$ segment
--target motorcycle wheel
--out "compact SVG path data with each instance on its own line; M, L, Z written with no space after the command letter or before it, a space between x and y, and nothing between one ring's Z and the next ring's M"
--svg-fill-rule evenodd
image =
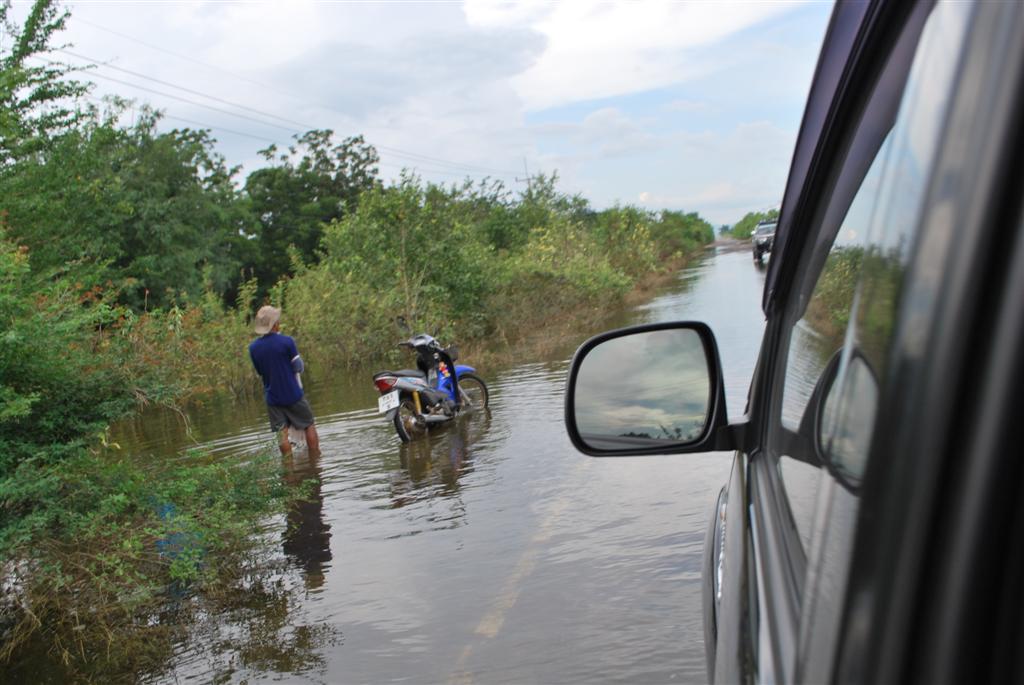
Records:
M462 398L462 402L465 408L470 409L484 409L488 407L489 395L488 389L484 381L479 377L471 373L465 373L458 377L458 383Z
M414 403L407 399L402 401L394 418L394 424L397 435L403 443L407 443L421 436L426 433L426 427L418 419L416 412Z

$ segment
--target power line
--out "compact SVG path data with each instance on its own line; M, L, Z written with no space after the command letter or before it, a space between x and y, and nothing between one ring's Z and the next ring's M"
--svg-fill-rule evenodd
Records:
M378 162L379 165L383 166L387 166L395 168L406 169L416 172L457 176L464 177L469 177L473 175L456 171L436 169L414 166L412 167L392 162Z
M517 183L522 182L527 182L528 192L532 191L532 179L529 173L527 165L527 161L524 156L523 162L524 166L525 178L523 179L516 177L515 180Z
M135 88L221 113L277 128L296 134L302 133L302 131L208 105L200 102L143 86L95 72L90 72L91 75ZM415 162L428 162L449 166L463 171L434 172L470 176L474 173L465 173L465 170L491 173L507 177L512 174L499 170L453 162L416 153L405 152L388 146L373 146L394 156L407 158ZM292 121L258 110L168 82L107 64L67 51L62 52L104 68L111 68L193 94L247 110L264 116L277 118L286 121ZM234 132L240 135L266 140L249 134ZM222 127L209 126L226 130L230 130ZM300 122L293 122L302 126L306 126ZM305 128L312 129L316 127L309 126Z
M407 158L414 162L428 162L454 167L461 170L436 169L415 165L411 169L425 173L469 177L477 175L482 171L501 176L513 175L499 170L462 164L415 153L400 151L396 148L378 145L377 148L394 156ZM154 89L96 72L90 74L113 82L227 115L286 131L293 134L301 134L302 131L234 112ZM61 50L67 54L80 59L84 59L98 66L111 68L136 76L233 106L237 106L267 116L275 116L196 91L97 61L87 57ZM277 144L277 140L189 119L163 112L165 118L179 120L213 130L219 130L239 136ZM395 168L411 168L403 165L386 162L378 162L383 166L390 166ZM52 64L58 63L38 56L33 58Z
M231 134L261 141L267 143L277 143L273 139L214 125L204 122L169 114L161 110L161 118L185 122L207 129L217 131L223 131ZM378 160L377 165L418 172L434 174L462 176L464 177L473 175L455 171L415 166L411 166ZM89 95L85 95L89 99L104 104L104 99Z
M123 68L63 49L57 51L76 58L81 59L106 69L111 69L189 93L263 116L299 126L307 130L314 129L316 127L250 107L169 82L134 71Z
M160 111L160 118L173 120L191 124L210 130L221 131L239 136L257 140L266 143L276 143L277 141L268 137L255 135L248 133L220 126L213 125L203 122L166 113L166 111ZM106 103L102 98L98 98L90 95L85 95L89 99L106 105Z
M300 130L265 121L239 113L219 108L200 102L143 86L102 74L93 72L91 75L140 90L208 109L220 113L244 119L267 126L284 130L293 133L303 133ZM59 63L39 57L35 57L52 65L60 64Z
M377 145L376 147L381 150L387 151L395 155L409 158L415 160L417 159L430 162L437 163L485 172L492 173L504 176L514 176L516 172L497 169L465 163L451 162L443 159L417 153L407 152L387 146Z
M169 114L165 112L161 114L163 118L184 122L199 126L205 129L221 131L267 143L276 143L277 141L269 138L238 131L220 126L214 126L198 121Z
M268 137L255 135L248 133L187 118L169 114L164 110L158 110L159 114L159 119L165 119L179 121L197 126L207 130L218 131L222 131L234 135L248 138L260 141L266 143L276 143L278 141ZM85 97L101 104L107 104L106 100L90 95L86 95Z
M72 21L85 24L105 32L121 37L149 48L207 68L215 70L228 75L236 79L250 83L291 98L297 101L302 100L298 96L279 90L271 86L235 73L218 66L209 64L200 60L181 54L142 40L127 34L100 25L74 15Z
M276 89L266 84L250 79L227 70L166 49L84 19L76 18L76 20L100 30L113 34L157 51L221 72L239 80L254 84L271 91L278 92L308 106L318 107L345 116L346 114L325 105L309 102L302 98ZM378 150L387 151L394 155L462 169L469 169L507 176L513 176L518 172L450 160L383 145L374 145ZM142 75L88 58L82 57L93 63L129 73L208 98L227 103L219 98L171 84L148 76ZM228 103L266 116L301 125L308 130L320 127L309 126L234 103Z

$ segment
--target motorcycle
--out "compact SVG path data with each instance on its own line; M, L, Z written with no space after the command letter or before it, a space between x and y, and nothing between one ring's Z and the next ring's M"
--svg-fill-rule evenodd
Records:
M417 368L377 372L373 377L374 384L380 393L378 409L394 426L400 440L407 443L425 434L432 428L449 422L465 412L487 409L489 394L485 381L476 375L473 367L454 364L459 355L456 346L444 347L430 335L418 334L398 345L415 351Z

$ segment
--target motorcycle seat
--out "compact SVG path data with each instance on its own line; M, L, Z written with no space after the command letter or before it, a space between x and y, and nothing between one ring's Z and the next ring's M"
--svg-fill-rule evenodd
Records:
M393 371L383 371L375 374L375 377L385 375L390 375L406 377L416 377L425 379L427 374L417 369L400 369Z

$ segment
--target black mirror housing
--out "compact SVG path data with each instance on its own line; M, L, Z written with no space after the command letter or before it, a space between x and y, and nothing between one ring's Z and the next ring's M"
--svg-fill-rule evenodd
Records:
M735 449L736 438L728 422L721 364L716 341L710 328L702 322L684 321L641 325L604 332L587 340L577 349L571 364L565 392L565 422L570 439L578 451L591 456L623 456L692 453Z

